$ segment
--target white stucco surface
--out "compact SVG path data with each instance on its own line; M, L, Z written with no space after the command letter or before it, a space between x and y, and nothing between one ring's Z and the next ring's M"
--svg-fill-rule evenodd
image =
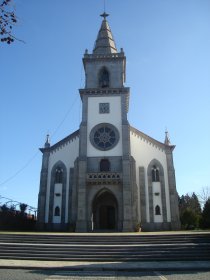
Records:
M87 156L91 156L95 157L100 156L121 156L122 154L122 145L121 116L121 98L120 96L116 96L104 97L98 96L100 97L89 97L88 100L88 113L87 136ZM118 129L120 137L118 144L112 149L107 151L101 151L97 149L91 144L89 136L92 128L96 125L100 124L101 123L109 123L113 125ZM110 113L102 114L99 113L99 103L109 103L110 105Z

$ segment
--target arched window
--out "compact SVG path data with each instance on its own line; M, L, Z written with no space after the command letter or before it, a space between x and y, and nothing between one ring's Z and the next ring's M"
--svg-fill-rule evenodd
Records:
M155 215L161 215L161 213L160 206L158 205L156 205L155 210Z
M55 175L55 183L62 183L63 177L63 171L59 166L56 170Z
M109 87L109 73L105 67L103 68L102 68L99 74L99 87L100 87L104 88Z
M152 169L152 181L155 182L159 182L160 180L159 175L159 171L155 165L154 165Z
M54 212L54 216L60 216L60 207L58 206L56 206Z
M100 170L101 172L105 172L110 171L110 163L108 159L102 159L100 162Z

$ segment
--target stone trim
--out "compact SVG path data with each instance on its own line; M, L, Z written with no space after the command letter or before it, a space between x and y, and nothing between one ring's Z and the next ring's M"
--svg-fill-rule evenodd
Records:
M117 229L118 231L122 231L123 217L123 204L122 206L123 200L122 189L122 185L118 185L113 188L113 185L101 186L98 185L93 188L89 188L87 194L88 194L88 198L89 203L87 206L87 213L88 227L88 231L92 231L91 224L91 216L93 208L93 204L96 198L100 196L103 192L108 192L112 194L115 198L117 202L118 208L118 222Z
M45 222L46 201L47 189L48 169L50 152L47 150L43 153L42 160L42 166L40 180L40 185L38 199L38 211L37 215L38 223L38 227L43 230L43 226Z
M79 89L81 99L84 103L84 97L97 96L109 96L107 97L114 96L125 96L125 100L122 108L125 108L126 113L128 113L129 102L130 92L130 88L126 87L124 88L93 88L83 89ZM85 107L84 105L83 103L83 107Z
M100 59L106 60L106 61L111 59L111 61L114 57L115 61L117 59L121 60L126 58L124 54L124 52L120 52L120 53L103 54L89 54L85 53L84 55L83 62L84 63L87 61L92 61L93 59L102 60Z
M87 164L87 160L79 157L78 162L77 181L77 195L78 200L77 205L77 215L76 228L76 232L86 232L87 230L87 216L86 209L87 205L86 194L87 189L86 186L86 182Z
M93 88L83 89L79 89L80 95L84 95L82 94L89 95L106 95L110 96L112 94L120 94L118 95L124 94L128 94L130 92L130 88L129 87L119 88L112 88L109 87L105 88Z
M178 201L178 196L176 188L176 183L174 166L173 161L173 157L172 150L169 146L166 152L167 167L168 175L169 193L170 206L171 214L171 230L178 230L181 228L179 212Z
M72 220L72 204L73 198L72 200L73 194L73 188L74 172L74 168L70 168L69 177L69 190L68 205L68 223L71 224Z
M112 149L118 144L120 137L120 135L118 129L113 125L109 123L100 123L93 127L90 133L89 138L92 145L97 149L103 151L111 150ZM107 128L111 130L111 132L114 132L115 139L114 143L110 143L111 146L107 147L101 147L95 143L94 138L95 140L95 133L102 128ZM108 142L107 140L106 143ZM99 131L98 133L100 133ZM105 135L105 132L104 133Z

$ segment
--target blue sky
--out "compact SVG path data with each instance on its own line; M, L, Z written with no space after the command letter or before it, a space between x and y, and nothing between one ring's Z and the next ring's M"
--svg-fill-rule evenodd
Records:
M106 0L106 11L111 14L108 19L118 50L123 46L127 59L127 74L126 85L131 88L130 104L128 117L131 125L159 141L163 141L166 126L169 132L172 144L176 145L174 152L174 162L176 171L177 189L179 194L198 192L205 186L210 186L210 74L210 0ZM43 146L47 132L51 135L51 144L55 143L79 128L81 117L81 105L78 89L84 87L84 76L82 58L86 48L91 52L102 20L98 15L103 12L103 0L79 0L75 1L63 0L14 0L20 21L15 30L16 36L27 43L16 42L12 45L0 44L0 81L1 111L0 126L1 132L0 159L0 195L37 207L37 200L42 156L38 149Z

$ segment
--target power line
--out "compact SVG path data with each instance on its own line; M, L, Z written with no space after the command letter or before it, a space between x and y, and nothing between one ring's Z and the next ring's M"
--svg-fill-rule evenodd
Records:
M78 95L77 95L69 109L67 111L64 117L58 125L53 133L52 132L51 138L53 138L60 128L67 118L69 114L74 106L78 98Z
M15 173L4 181L0 183L0 187L1 186L12 180L14 178L26 168L35 158L39 153L39 151L37 151L33 156L33 157L28 160L25 165L24 165Z
M4 185L13 179L18 175L25 169L29 166L32 161L36 158L39 153L39 151L37 151L21 168L11 176L9 177L4 181L0 183L0 186L3 186ZM52 134L51 138L54 137L54 136L60 128L68 116L76 102L78 98L78 95L77 95L72 104L66 113L64 117L55 130Z

